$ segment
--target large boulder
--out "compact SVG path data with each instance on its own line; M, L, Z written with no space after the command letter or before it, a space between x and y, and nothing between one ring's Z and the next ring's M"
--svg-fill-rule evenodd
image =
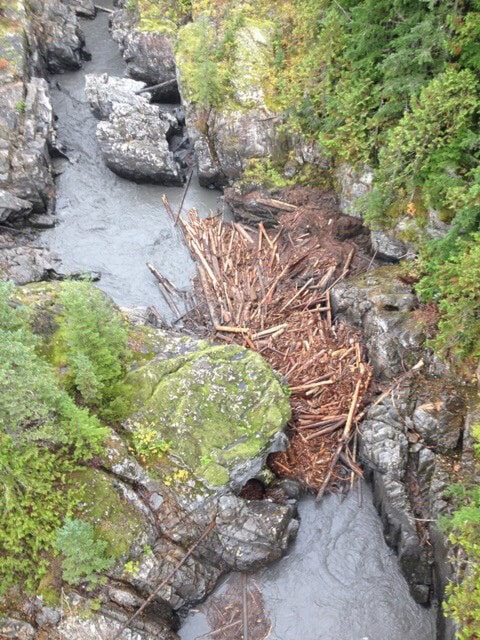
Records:
M267 455L283 444L282 430L291 415L287 389L258 354L233 345L218 346L196 341L189 342L174 340L167 334L159 334L157 340L163 335L164 344L154 359L129 374L128 381L135 391L135 403L140 409L132 419L130 428L134 430L146 425L158 432L160 439L173 445L166 455L179 462L196 480L216 488L229 486L236 490L259 472Z
M169 148L167 137L172 129L172 119L170 115L160 110L157 105L144 104L140 109L134 105L124 102L114 103L108 121L101 121L97 127L97 137L105 162L110 169L122 177L138 182L149 182L175 186L181 186L183 182L183 175Z
M110 76L106 73L101 75L95 74L87 74L85 77L85 94L95 117L101 120L107 120L112 113L114 103L126 103L136 108L140 109L150 102L148 94L143 94L139 95L136 93L145 87L145 83L136 81L128 78L121 78Z

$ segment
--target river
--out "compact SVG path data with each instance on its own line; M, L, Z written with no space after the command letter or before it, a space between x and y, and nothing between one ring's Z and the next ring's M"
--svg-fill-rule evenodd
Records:
M175 211L179 205L183 189L135 184L118 177L104 166L95 138L96 121L91 113L84 94L84 78L86 73L105 73L121 76L125 74L125 66L116 45L108 36L108 15L101 11L94 21L81 20L92 59L79 71L51 78L54 107L58 120L58 137L65 146L69 159L61 161L61 172L57 181L57 226L42 233L42 242L60 257L63 271L100 271L102 276L98 286L110 294L119 305L129 307L154 305L168 320L172 316L145 264L151 262L180 289L188 289L194 266L177 230L173 226L162 205L162 194L166 194ZM394 555L384 542L380 520L373 505L369 487L360 484L345 498L328 496L317 506L310 497L300 501L301 526L297 540L283 559L257 573L253 578L264 596L266 614L271 624L270 640L435 640L435 620L433 612L416 604L411 597ZM203 216L218 207L218 193L200 188L194 177L183 209L195 206ZM201 607L188 615L180 633L181 640L192 640L211 630ZM228 587L228 581L218 586L219 593Z

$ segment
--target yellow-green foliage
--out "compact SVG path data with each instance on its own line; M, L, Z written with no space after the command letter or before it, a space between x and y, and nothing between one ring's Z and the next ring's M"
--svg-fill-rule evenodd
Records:
M9 303L14 289L9 283L0 283L0 559L0 592L4 592L12 585L23 581L29 590L33 589L46 570L54 546L56 531L62 520L82 497L78 485L73 492L71 475L79 460L86 460L98 451L108 431L85 409L79 408L61 386L53 368L37 354L39 340L29 327L27 310Z
M451 488L451 494L461 506L455 512L452 517L443 521L443 525L449 532L449 538L451 543L462 548L465 555L465 561L460 582L448 585L446 591L447 599L443 606L445 614L455 620L460 627L457 636L458 640L476 640L480 635L480 488L473 483L469 484L455 485ZM471 431L477 442L475 447L477 458L479 454L480 425L476 425Z
M86 404L96 410L105 419L115 419L125 416L128 410L128 389L123 383L130 359L130 355L127 345L128 329L126 323L115 309L112 302L99 290L87 282L64 282L59 290L59 300L64 309L61 328L56 338L61 344L64 360L63 365L68 367L65 377L67 387L79 393Z
M139 30L157 32L163 34L172 35L176 34L179 26L189 20L191 16L192 8L190 0L129 0L125 5L125 10L138 13L138 26Z

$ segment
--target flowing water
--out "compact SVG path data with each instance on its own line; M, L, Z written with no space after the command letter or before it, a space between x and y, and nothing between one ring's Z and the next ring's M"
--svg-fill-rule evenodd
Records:
M301 524L297 539L284 558L254 575L254 579L262 594L271 630L268 640L433 640L435 636L435 622L433 612L415 603L410 596L396 558L384 541L380 519L373 505L371 493L367 485L359 485L344 499L340 496L326 496L318 506L312 498L304 498L300 503ZM198 610L189 614L180 632L181 640L193 640L211 630L201 605ZM228 589L228 584L223 583L218 590Z
M65 147L70 161L61 161L62 172L57 181L57 226L42 233L42 242L61 258L61 270L65 272L88 271L99 271L102 275L98 286L110 294L118 304L129 307L154 305L165 318L172 320L171 311L160 294L155 280L145 265L150 262L180 289L188 289L195 268L187 250L181 240L179 229L175 229L163 206L162 195L166 194L175 213L179 206L183 190L156 185L135 184L112 173L104 164L95 137L97 121L92 115L84 94L85 75L89 73L106 73L116 76L125 76L125 65L115 42L108 35L108 14L100 11L95 21L81 20L91 58L80 71L53 76L51 80L52 101L58 120L58 139ZM194 206L205 216L218 208L219 192L201 188L194 176L191 182L183 207L184 212Z
M62 172L58 179L57 226L43 233L42 242L58 254L64 271L93 270L103 273L99 285L122 306L155 306L169 320L171 314L144 263L151 262L180 288L187 289L195 268L177 232L162 206L162 194L166 193L175 212L179 205L182 189L132 183L116 176L105 167L95 140L96 124L84 97L84 77L87 72L124 76L125 68L116 45L108 36L108 15L100 12L95 21L81 21L93 59L80 71L52 77L52 94L58 121L59 139L66 147L69 161L62 161ZM384 542L380 522L367 487L359 487L345 499L330 495L318 506L310 499L302 499L299 509L302 522L297 540L283 559L254 576L263 594L266 611L272 625L271 640L433 640L435 636L434 614L413 602L394 555ZM204 216L217 208L218 194L199 187L194 178L183 209L196 206ZM189 614L180 633L182 640L192 640L211 630L202 611Z

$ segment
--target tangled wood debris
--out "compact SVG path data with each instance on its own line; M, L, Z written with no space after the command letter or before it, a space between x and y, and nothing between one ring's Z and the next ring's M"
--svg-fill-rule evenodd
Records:
M203 639L232 640L232 638L242 638L242 640L265 640L270 637L272 627L270 621L266 615L262 593L254 579L244 574L235 574L230 577L226 587L217 594L209 598L204 604L200 605L199 609L205 616L212 630L198 637L197 640Z
M290 386L293 415L290 424L290 445L286 452L271 454L269 464L278 476L298 479L321 497L326 490L335 490L362 473L356 459L357 421L372 375L356 330L349 326L333 324L330 300L331 288L349 273L354 263L356 247L343 244L341 253L329 250L329 244L305 228L305 217L313 212L284 203L277 227L267 230L261 222L255 230L236 223L226 224L217 217L200 218L194 209L189 211L186 220L179 219L185 240L196 262L198 277L194 285L194 305L189 318L195 326L206 326L215 339L239 344L259 352L286 380Z

